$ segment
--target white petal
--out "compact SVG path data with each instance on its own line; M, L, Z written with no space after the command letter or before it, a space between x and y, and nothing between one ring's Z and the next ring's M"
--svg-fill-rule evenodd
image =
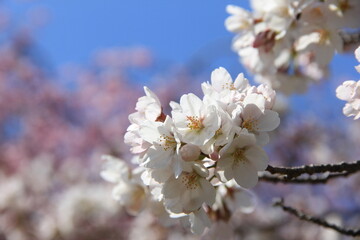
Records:
M224 170L223 173L226 180L229 181L234 178L234 176L238 173L235 173L232 164L231 166L227 166L227 167L222 170Z
M160 122L145 121L140 127L139 132L140 137L146 141L152 144L159 141L159 138L160 134L157 128L163 124Z
M160 102L156 94L149 89L148 87L144 86L144 91L147 96L152 98L152 100L153 98L155 102L160 103Z
M220 91L221 91L231 84L232 84L232 79L230 75L226 69L221 67L219 68L214 70L211 75L211 83L215 90Z
M257 170L258 171L262 171L266 169L268 165L268 157L265 151L261 148L257 146L253 146L249 148L244 154L248 160L252 165L254 165Z
M337 98L338 98L345 101L349 101L352 99L355 87L356 87L356 82L354 81L346 81L341 84L343 85L338 86L336 90L336 94Z
M181 194L181 189L179 189L179 185L176 179L172 178L171 178L163 185L162 194L163 194L165 198L175 198Z
M269 143L270 137L269 139L269 134L266 132L259 132L259 133L255 135L256 139L256 143L261 146L264 146Z
M217 162L217 167L221 168L219 169L223 169L227 168L227 167L232 165L234 160L233 161L233 157L232 157L227 154L226 156L220 158Z
M203 195L202 195L204 198L206 203L210 206L212 206L214 204L215 200L216 192L214 188L209 181L204 178L200 178L199 181L201 188L203 192Z
M256 203L256 198L254 194L247 190L241 190L235 192L235 199L236 204L241 211L248 214L254 211Z
M163 183L167 181L172 175L172 172L170 168L168 167L166 168L156 169L152 169L151 171L151 175L152 179L159 183Z
M183 171L182 160L177 157L173 163L173 171L176 179L177 178L181 175L181 174Z
M186 192L185 190L181 196L183 207L183 211L186 212L191 212L196 210L199 209L204 202L203 193L199 188L195 188L197 189L187 189Z
M234 178L237 183L241 186L245 188L251 188L255 186L257 184L258 180L257 171L255 167L253 165L246 161L242 161L235 165L234 163Z
M181 107L179 103L173 101L172 100L169 104L173 111L180 111L181 109Z
M210 219L209 218L203 209L202 208L197 211L192 213L189 215L189 219L191 226L191 231L196 234L201 235L206 227L210 227L211 225Z
M102 171L100 172L100 176L105 180L112 183L116 183L120 181L121 179L125 179L125 180L129 178L129 168L126 163L119 159L113 157L111 156L105 155L101 157L104 162L102 165Z
M359 63L360 61L360 45L355 51L355 56Z
M244 130L242 133L235 138L232 144L233 147L236 148L241 148L248 145L254 145L256 142L256 140L253 134L246 133Z
M260 118L260 117L263 113L259 107L255 104L247 104L243 110L242 114L241 114L244 120L251 119L256 119Z
M352 106L351 104L347 103L346 103L343 109L343 113L344 115L349 117L350 116L354 116L357 112Z
M266 102L264 96L262 94L253 93L249 94L245 97L244 101L245 109L247 105L253 104L257 106L261 111L264 111L265 109Z
M149 148L147 152L148 159L146 161L143 165L148 168L155 168L155 169L159 168L163 168L167 167L170 163L174 154L174 151L169 149L170 150L163 150L162 146L153 146Z
M243 91L247 89L249 87L249 83L247 79L245 78L243 73L240 73L237 77L234 82L234 87L239 91Z
M278 127L280 123L280 119L278 113L274 111L270 110L265 110L263 115L258 119L257 124L258 131L271 131Z
M188 114L192 116L198 116L201 109L202 109L203 105L203 104L202 100L195 95L191 93L190 94L186 94L181 97L180 102L181 108Z

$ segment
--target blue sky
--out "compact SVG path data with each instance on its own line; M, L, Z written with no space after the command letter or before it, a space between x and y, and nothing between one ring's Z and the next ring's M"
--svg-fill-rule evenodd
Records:
M229 69L233 75L243 71L242 66L238 63L236 54L230 51L231 39L233 35L225 30L224 21L228 15L225 10L227 4L234 4L249 8L249 0L125 0L35 0L31 1L19 0L4 0L4 4L14 13L19 23L23 23L24 17L31 7L47 9L50 16L48 23L36 33L36 39L37 45L49 61L51 66L58 66L68 63L87 63L94 52L103 48L118 47L144 46L150 48L154 53L156 57L164 62L186 64L191 65L192 61L198 57L205 59L208 69L217 67L221 65ZM324 111L324 103L332 103L328 107L336 112L340 112L344 103L335 98L335 89L338 84L347 79L357 80L359 75L354 69L356 61L352 53L334 58L332 65L332 80L322 87L316 86L312 89L312 98L307 96L295 96L292 101L298 109L310 108L310 112ZM321 104L312 104L314 100L324 102ZM319 110L315 107L320 105Z
M55 65L70 62L85 62L93 52L99 49L116 46L136 46L141 45L151 48L159 58L179 62L183 62L188 60L206 45L219 41L225 41L232 38L232 34L227 32L224 27L224 21L227 15L225 8L228 3L248 4L248 1L210 0L170 0L90 0L39 0L26 3L19 1L4 2L13 10L21 17L31 6L46 8L50 14L50 22L37 33L37 43L51 58Z

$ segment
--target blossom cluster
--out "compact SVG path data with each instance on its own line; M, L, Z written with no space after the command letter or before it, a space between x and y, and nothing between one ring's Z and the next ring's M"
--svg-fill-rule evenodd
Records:
M349 117L353 116L355 120L359 119L360 117L360 80L356 82L352 80L350 80L343 82L336 90L336 95L338 98L347 102L344 107L343 110L344 115L348 116ZM358 47L355 51L355 56L360 63L360 47ZM360 65L359 65L355 67L358 72L360 73Z
M180 103L170 102L171 116L165 114L158 98L150 89L144 88L146 96L140 97L136 105L136 112L128 116L131 123L125 135L125 142L131 146L131 152L137 155L137 163L141 166L130 173L118 164L106 162L111 165L105 168L104 178L118 184L114 191L114 197L133 212L141 209L146 195L146 191L150 192L154 198L162 202L167 213L172 217L184 217L189 220L192 231L196 233L202 233L205 227L210 226L209 216L223 208L225 203L223 197L230 195L230 189L241 192L243 188L251 188L255 186L258 180L258 172L266 169L268 162L268 157L262 147L270 141L268 133L278 127L280 120L277 112L271 110L274 104L276 94L268 85L251 86L243 74L239 74L234 81L225 68L218 68L211 73L211 82L202 83L202 90L205 95L202 99L191 93L183 95L180 99Z
M311 0L279 0L273 1L251 0L253 13L237 6L229 5L226 9L231 16L226 19L225 25L228 30L237 34L233 42L233 50L237 52L242 62L249 70L255 74L258 82L270 84L274 89L278 89L284 93L301 92L305 91L309 82L318 81L326 76L327 67L335 52L342 52L344 48L344 42L339 31L343 29L355 29L360 27L358 16L360 12L360 2L356 0L327 0L323 1Z

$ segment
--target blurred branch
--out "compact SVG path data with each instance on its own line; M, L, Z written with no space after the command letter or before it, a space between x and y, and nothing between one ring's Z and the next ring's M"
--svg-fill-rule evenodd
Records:
M353 237L358 236L360 236L360 229L350 229L344 228L328 222L324 219L308 215L296 209L289 206L284 205L284 203L283 199L279 199L281 200L276 200L273 204L273 206L282 208L283 210L284 211L289 213L304 221L310 222L323 227L332 229L344 235L353 236Z
M303 174L308 174L310 175L324 173L328 172L331 173L343 174L346 176L353 173L360 171L360 160L350 163L344 162L336 164L313 165L305 165L297 167L274 167L270 165L267 167L266 171L272 174L285 175L281 178L286 179L293 179L298 177ZM329 178L333 178L337 175L333 175L335 176Z
M324 184L328 182L330 180L334 178L342 177L346 177L356 172L345 172L343 173L337 173L329 174L326 176L311 176L304 178L294 178L290 179L283 176L279 176L266 174L260 175L259 178L262 181L274 183L295 184Z

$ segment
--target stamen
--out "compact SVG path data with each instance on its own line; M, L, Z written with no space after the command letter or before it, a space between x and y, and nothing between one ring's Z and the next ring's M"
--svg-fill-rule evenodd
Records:
M160 136L160 142L164 149L165 150L171 149L175 148L177 143L174 137L168 136L164 134Z
M247 129L248 131L253 132L257 130L258 130L257 123L257 121L255 119L251 118L249 119L247 119L243 121L242 126L242 127Z
M244 154L245 153L245 149L243 148L238 148L232 155L234 159L234 162L237 164L243 162L247 160Z
M236 90L236 89L233 83L226 83L222 85L222 88L225 89L232 90Z
M192 130L196 130L198 131L204 128L203 124L202 123L202 119L201 119L197 116L188 116L186 117L189 122L186 126Z
M198 181L198 175L195 173L185 173L181 176L181 180L183 184L184 184L187 189L192 190L193 190L199 187Z

